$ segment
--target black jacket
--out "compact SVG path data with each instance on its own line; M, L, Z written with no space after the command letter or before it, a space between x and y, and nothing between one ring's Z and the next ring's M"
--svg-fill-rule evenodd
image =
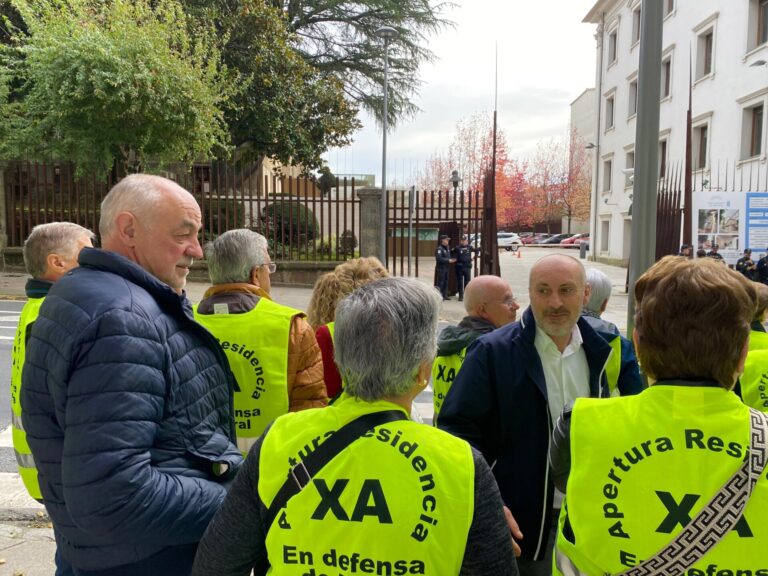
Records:
M464 246L460 245L453 248L452 253L454 258L456 258L456 267L471 267L472 259L472 255L473 249L470 245Z
M435 253L436 265L437 270L447 270L449 266L451 257L451 253L450 248L439 244L436 249Z

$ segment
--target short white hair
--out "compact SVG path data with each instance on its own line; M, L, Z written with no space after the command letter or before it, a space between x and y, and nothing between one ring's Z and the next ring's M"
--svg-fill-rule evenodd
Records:
M102 239L109 237L113 233L117 217L122 212L129 211L143 220L145 226L151 226L153 209L162 198L161 189L170 185L178 185L173 181L157 176L145 174L132 174L127 176L114 185L102 202L99 225L99 231Z
M35 278L42 278L47 273L47 258L49 254L55 253L70 259L75 257L78 246L78 241L84 236L89 238L93 242L95 236L93 232L77 224L69 222L52 222L35 226L25 241L23 248L23 256L26 269L29 275Z

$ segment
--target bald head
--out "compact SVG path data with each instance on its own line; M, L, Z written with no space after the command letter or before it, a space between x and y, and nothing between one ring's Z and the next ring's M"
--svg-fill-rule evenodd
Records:
M134 174L126 177L113 187L102 203L99 229L102 236L102 246L131 260L179 293L183 290L193 260L202 258L203 254L197 237L202 226L200 209L194 197L177 183L161 177L142 174Z
M516 311L520 308L514 298L510 285L504 280L496 276L488 275L476 276L470 281L465 290L464 297L464 304L468 315L483 318L492 323L497 328L512 322L516 319Z
M570 340L572 330L580 315L582 308L588 301L590 288L586 281L585 269L579 260L566 255L548 255L536 262L531 270L529 280L529 289L531 301L531 307L537 326L550 336L558 347L562 351Z

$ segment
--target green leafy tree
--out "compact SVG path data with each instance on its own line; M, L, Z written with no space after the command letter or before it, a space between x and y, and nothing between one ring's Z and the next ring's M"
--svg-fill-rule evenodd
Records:
M351 143L351 136L360 125L357 119L358 107L347 99L339 77L309 64L296 49L297 39L288 29L282 12L265 0L184 0L185 9L199 21L213 22L221 35L228 38L221 51L226 66L239 72L242 79L243 88L231 102L226 111L226 117L233 143L255 158L267 156L285 164L300 165L308 172L323 165L322 155L329 147L342 147Z
M434 55L427 46L430 36L453 24L442 15L455 5L451 2L428 0L370 0L356 1L320 0L269 0L286 18L288 29L296 34L298 41L297 47L306 61L319 71L337 77L342 84L347 97L371 112L381 121L383 76L384 42L376 37L376 30L386 25L398 30L398 37L390 41L388 82L390 87L388 98L388 120L393 126L398 119L412 115L418 110L411 100L420 85L418 70L422 63L434 60Z
M117 166L127 171L139 170L147 157L162 162L208 158L228 147L228 135L223 110L239 85L234 76L222 65L213 30L189 19L178 2L169 0L14 0L13 5L22 16L28 34L17 28L9 45L3 48L0 70L0 153L6 157L59 157L73 160L81 171L93 168L103 172Z

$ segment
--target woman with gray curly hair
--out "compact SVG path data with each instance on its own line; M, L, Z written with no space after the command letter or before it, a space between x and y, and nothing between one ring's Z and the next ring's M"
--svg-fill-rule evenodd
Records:
M451 575L468 574L517 575L511 536L494 479L482 456L467 443L440 430L407 419L413 399L426 387L436 346L439 294L414 279L386 278L357 289L340 303L336 313L336 360L348 386L334 406L281 416L257 442L200 544L193 574L211 576L261 574L310 574L351 573Z

